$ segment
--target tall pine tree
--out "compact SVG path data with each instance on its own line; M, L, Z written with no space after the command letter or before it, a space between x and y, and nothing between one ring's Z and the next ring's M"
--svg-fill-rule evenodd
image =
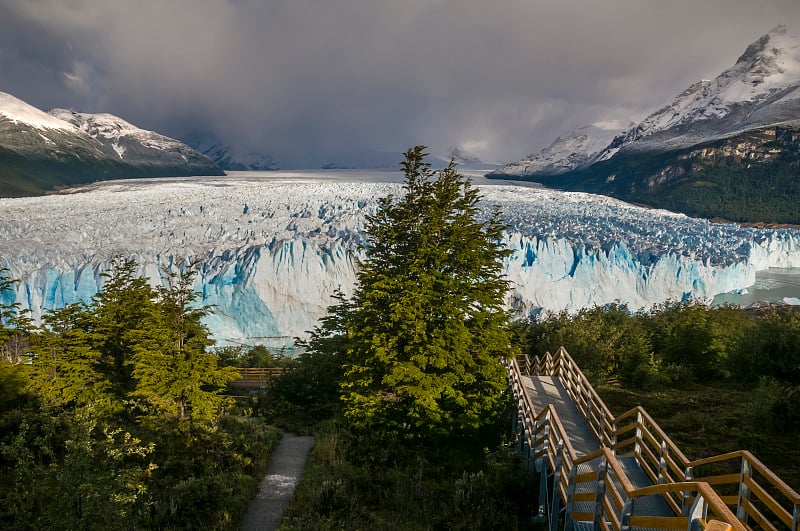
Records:
M182 273L167 273L169 285L158 289L157 313L147 320L143 329L147 331L148 337L133 347L132 365L136 388L130 396L144 398L155 411L154 417L170 418L182 421L187 420L208 421L217 416L224 399L218 394L228 382L239 377L239 371L231 367L218 368L216 355L206 352L206 347L212 344L208 330L201 320L206 314L209 308L195 306L195 302L199 295L192 287L195 270L188 268Z
M358 283L343 320L347 336L345 374L341 387L346 416L356 425L411 437L452 434L471 430L493 421L506 386L505 375L500 359L509 354L508 314L502 304L509 284L502 275L502 260L509 252L500 244L503 228L496 211L486 222L480 219L478 192L453 164L435 173L425 161L425 146L418 146L407 151L402 165L405 173L404 196L381 198L377 213L367 218L365 260L358 274Z

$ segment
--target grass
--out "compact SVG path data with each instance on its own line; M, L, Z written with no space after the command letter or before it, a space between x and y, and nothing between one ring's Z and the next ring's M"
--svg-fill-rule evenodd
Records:
M523 470L519 458L512 449L502 446L493 450L473 451L455 441L437 448L417 448L403 444L380 448L368 448L369 443L335 422L330 422L320 429L303 477L298 486L292 504L284 516L281 529L414 529L536 529L531 519L535 509L538 478L535 474Z
M797 433L778 433L763 424L757 400L757 392L753 386L726 382L716 382L703 385L693 385L678 389L663 389L644 391L628 390L615 385L603 384L596 386L596 390L614 415L618 415L638 405L642 405L690 460L738 450L748 450L752 453L796 491L800 491L800 446Z

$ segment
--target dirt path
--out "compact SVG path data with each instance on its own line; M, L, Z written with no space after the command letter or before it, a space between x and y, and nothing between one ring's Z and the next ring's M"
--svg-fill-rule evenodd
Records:
M284 433L281 441L271 456L265 475L260 485L257 493L251 502L239 530L246 531L272 531L278 528L283 513L288 506L292 499L295 487L303 472L308 454L314 442L313 437L305 437Z

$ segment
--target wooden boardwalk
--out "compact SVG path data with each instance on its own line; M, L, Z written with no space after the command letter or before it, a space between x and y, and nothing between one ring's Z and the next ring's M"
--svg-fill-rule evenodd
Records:
M693 461L687 458L644 409L638 407L616 417L612 415L568 353L562 347L556 354L530 360L526 357L508 361L509 381L518 403L519 411L515 427L520 448L529 466L540 472L539 513L545 518L551 531L558 529L604 529L609 530L652 529L706 529L710 531L757 529L786 529L800 531L800 496L748 452L741 451ZM720 468L736 472L720 473Z
M281 368L272 367L270 368L239 368L240 378L229 382L229 385L235 388L242 388L250 390L256 389L264 387L271 379L281 375L283 371Z

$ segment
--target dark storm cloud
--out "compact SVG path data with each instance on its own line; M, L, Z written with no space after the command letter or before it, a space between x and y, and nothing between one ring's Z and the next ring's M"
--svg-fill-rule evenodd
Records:
M515 159L550 142L555 136L590 121L640 118L698 79L713 77L732 64L748 44L780 22L800 32L800 3L795 0L493 0L168 0L112 1L0 0L0 88L40 106L58 105L119 114L140 125L179 135L193 128L207 128L248 148L259 148L279 155L302 149L322 153L360 149L399 150L416 143L428 143L436 152L461 143L489 159Z

